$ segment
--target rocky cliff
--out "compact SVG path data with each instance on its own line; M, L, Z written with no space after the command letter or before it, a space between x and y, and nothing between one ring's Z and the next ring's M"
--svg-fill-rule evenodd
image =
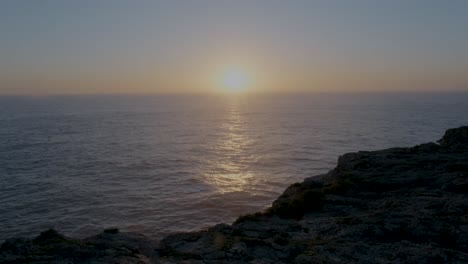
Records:
M141 235L117 232L119 230L107 230L102 234L83 240L75 240L61 235L52 230L44 232L34 239L11 238L2 244L0 250L0 263L259 263L468 263L468 126L447 130L443 138L436 143L429 143L407 148L395 148L378 151L349 153L339 157L337 167L326 174L308 178L301 183L293 184L264 212L239 217L232 225L220 224L203 231L170 235L157 243Z

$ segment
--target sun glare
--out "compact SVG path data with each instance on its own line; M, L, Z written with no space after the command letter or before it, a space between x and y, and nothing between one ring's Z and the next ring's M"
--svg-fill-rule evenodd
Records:
M245 72L240 69L227 69L223 74L221 78L222 86L225 91L232 92L239 92L243 91L247 89L249 85L249 77Z

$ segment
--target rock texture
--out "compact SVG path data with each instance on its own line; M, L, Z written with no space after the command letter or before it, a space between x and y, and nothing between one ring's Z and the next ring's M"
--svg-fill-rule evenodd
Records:
M378 151L349 153L339 157L337 167L326 174L305 179L302 183L293 184L264 212L239 217L232 225L220 224L200 232L173 234L163 239L156 248L152 241L140 235L119 233L111 230L97 236L83 240L73 240L62 236L53 231L48 231L33 240L21 239L11 239L3 243L0 250L0 263L7 263L258 263L463 263L468 263L468 126L448 130L438 144L428 143L409 148L395 148Z
M34 239L14 238L6 240L0 247L0 263L51 263L55 264L64 263L118 263L125 264L135 263L139 264L152 263L156 263L156 244L151 240L142 235L127 233L121 233L116 229L109 229L98 235L82 240L71 239L59 234L54 230L48 230L43 232Z

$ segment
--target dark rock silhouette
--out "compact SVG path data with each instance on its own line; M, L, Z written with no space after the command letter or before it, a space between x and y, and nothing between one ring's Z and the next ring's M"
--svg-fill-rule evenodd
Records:
M63 236L52 230L46 231L33 240L17 238L10 239L1 244L0 263L318 263L468 263L468 126L448 130L438 144L428 143L409 148L393 148L380 151L349 153L339 157L337 167L326 174L308 178L301 183L293 184L264 212L239 217L232 225L220 224L199 232L173 234L161 240L159 246L149 239L137 234L121 233L116 229L108 230L102 234L83 240L74 240Z
M468 126L465 126L461 127L452 129L448 129L442 139L438 141L439 144L444 147L453 147L460 146L462 147L467 145L468 143Z
M113 232L117 229L112 229L112 233L106 231L101 234L82 240L71 239L59 234L54 230L48 230L42 233L37 237L31 240L22 238L15 238L6 240L1 246L0 251L0 263L130 263L153 263L155 259L155 243L142 235L127 233Z

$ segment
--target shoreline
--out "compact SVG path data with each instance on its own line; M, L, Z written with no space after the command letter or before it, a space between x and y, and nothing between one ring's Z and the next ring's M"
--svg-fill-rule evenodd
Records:
M325 174L306 178L303 182L292 184L272 204L266 211L239 217L232 225L220 224L201 231L169 235L158 242L139 234L122 233L117 229L108 229L98 235L83 239L68 238L52 230L45 231L34 239L20 238L9 238L0 246L0 263L220 263L422 263L446 262L457 263L468 263L468 159L468 126L447 130L439 143L428 143L406 148L393 148L376 151L362 151L340 155L336 168Z

